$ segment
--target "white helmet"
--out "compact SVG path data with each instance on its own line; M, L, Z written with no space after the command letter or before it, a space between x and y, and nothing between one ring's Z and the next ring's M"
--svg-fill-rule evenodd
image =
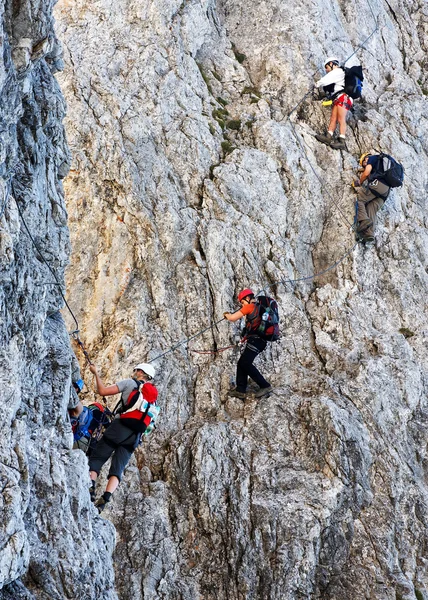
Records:
M147 375L151 378L154 378L156 372L154 367L151 364L147 363L140 363L134 367L134 371L137 370L141 370Z
M328 56L324 62L324 66L325 66L331 62L337 65L339 65L339 60L337 57L333 56Z

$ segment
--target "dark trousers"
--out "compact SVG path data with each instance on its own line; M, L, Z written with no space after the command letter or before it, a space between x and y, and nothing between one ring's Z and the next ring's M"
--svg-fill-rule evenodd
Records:
M122 424L119 419L115 419L105 432L100 441L98 442L89 459L89 469L99 474L102 467L113 454L109 473L107 477L115 476L121 481L123 472L139 442L140 435Z
M357 214L358 222L365 221L372 221L372 224L363 232L364 236L373 236L377 213L382 207L389 192L390 188L383 183L377 180L374 181L374 182L364 185L359 189L357 199ZM372 190L384 196L384 198L379 198Z
M246 392L248 380L248 376L252 379L262 388L266 388L270 386L258 370L253 364L255 357L266 349L267 342L259 337L249 337L246 346L239 359L237 364L236 383L236 389L240 392Z

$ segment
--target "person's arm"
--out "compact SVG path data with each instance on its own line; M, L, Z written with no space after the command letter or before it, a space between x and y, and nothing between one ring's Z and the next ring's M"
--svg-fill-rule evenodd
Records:
M315 83L315 87L323 87L331 84L340 82L344 76L342 68L338 68L332 70Z
M368 178L371 173L372 169L372 165L368 164L367 164L365 168L360 177L360 181L359 179L360 185Z
M95 376L97 392L102 396L106 396L115 395L121 392L116 384L109 386L105 386L100 377L98 373L95 365L90 365L90 370Z
M225 312L223 317L229 321L234 322L244 317L244 314L240 311L242 310L239 310L234 313Z

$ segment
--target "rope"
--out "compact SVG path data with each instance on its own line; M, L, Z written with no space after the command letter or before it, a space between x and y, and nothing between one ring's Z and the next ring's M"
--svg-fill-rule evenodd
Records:
M17 196L15 190L14 183L12 182L12 190L15 197L15 201L22 221L26 231L33 245L39 254L42 261L48 268L55 280L65 304L76 325L76 330L71 333L73 338L81 348L87 362L91 365L93 364L85 347L79 336L79 324L64 295L61 289L61 285L55 273L40 251L27 225L17 200ZM295 283L314 279L332 270L346 258L358 244L356 244L346 252L341 258L324 270L313 275L295 279L280 280L264 287L263 290L268 289L274 285L290 283ZM223 317L202 330L187 338L173 345L167 350L148 361L150 363L160 359L174 351L183 345L187 344L209 330L221 323L225 318ZM214 351L203 351L189 350L195 353L206 354L215 354L231 348L235 346L230 346Z
M1 210L0 211L0 218L2 217L5 210L10 193L9 186L7 183L5 186L5 190L4 199Z
M161 354L155 357L148 361L148 363L154 362L154 361L159 359L174 351L179 347L198 337L207 331L211 329L216 326L226 318L224 317L204 329L172 346L168 350Z
M279 284L295 283L312 280L325 274L337 267L357 246L357 241L353 246L346 251L337 261L322 271L309 276L293 279L287 279L279 280L270 284L260 291L263 291ZM294 134L305 157L315 175L320 183L321 187L325 189L325 185L311 163L300 139L291 120L291 116L312 92L311 88L302 98L287 115L287 119L290 123ZM222 321L223 319L208 327L191 337L173 346L168 350L152 359L148 362L152 362L172 352L180 346L197 337ZM351 55L346 58L345 64L353 57L376 32L379 28L377 19L370 4L369 0L367 1L376 26L370 34L355 50ZM327 189L326 192L332 202L339 210L347 225L353 227L333 197ZM235 346L230 346L216 351L198 351L190 349L189 350L196 353L205 354L214 354ZM321 70L318 68L313 75L312 78Z
M226 350L233 348L234 348L239 344L235 344L225 347L223 347L213 351L200 351L189 348L187 349L191 352L204 355L209 354L215 354L220 353Z
M73 338L78 344L81 348L85 357L87 364L92 365L94 365L93 364L90 359L89 355L84 345L79 336L79 330L76 330L70 334ZM104 397L104 402L106 402Z
M41 260L47 267L54 278L56 282L59 287L59 292L66 306L76 325L76 332L80 331L79 330L79 324L64 295L61 288L62 286L57 277L55 272L47 261L44 257L34 239L28 227L18 202L14 184L12 179L11 184L12 190L19 214L25 229L29 237Z
M341 215L347 226L351 226L352 225L339 205L327 188L325 184L320 176L315 169L311 162L303 145L305 142L301 140L299 135L298 135L294 125L290 118L288 119L296 139L313 173L320 183L320 187L324 189L332 204L337 208Z
M337 267L340 263L344 261L347 256L355 249L359 242L356 242L352 247L347 250L345 254L341 257L334 263L322 271L319 272L312 275L294 279L284 279L273 282L261 289L256 295L257 296L262 292L276 285L282 284L285 285L288 283L294 284L295 283L312 280L323 275Z

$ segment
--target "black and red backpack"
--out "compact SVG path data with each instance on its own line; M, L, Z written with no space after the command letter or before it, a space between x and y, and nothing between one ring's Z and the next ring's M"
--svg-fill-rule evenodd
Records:
M243 334L246 336L256 335L268 341L274 341L278 340L280 336L279 325L279 314L278 305L275 299L267 296L258 296L254 305L255 309L246 319L246 326Z

